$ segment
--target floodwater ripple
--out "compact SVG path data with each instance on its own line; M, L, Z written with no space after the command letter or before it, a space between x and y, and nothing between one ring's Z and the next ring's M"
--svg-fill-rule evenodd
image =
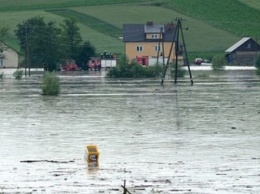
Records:
M171 80L167 80L164 86L160 86L160 80L115 80L96 75L89 76L61 75L61 95L54 97L42 96L40 88L41 76L36 76L18 81L11 79L0 80L0 98L1 102L0 115L0 193L122 193L121 186L126 179L128 189L135 193L183 193L231 194L260 193L260 81L259 77L255 77L251 71L226 71L206 78L195 77L195 84L191 87L188 80L182 80L175 86ZM101 153L100 158L100 167L88 169L83 159L85 145L93 143L98 145ZM29 160L39 161L30 163L22 162Z

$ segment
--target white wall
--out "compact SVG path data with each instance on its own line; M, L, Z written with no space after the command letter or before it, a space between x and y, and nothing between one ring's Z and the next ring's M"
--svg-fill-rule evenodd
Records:
M12 49L11 48L7 48L4 52L3 50L4 58L2 59L0 59L1 60L3 61L0 61L0 68L4 68L2 67L9 68L17 68L18 66L18 53Z

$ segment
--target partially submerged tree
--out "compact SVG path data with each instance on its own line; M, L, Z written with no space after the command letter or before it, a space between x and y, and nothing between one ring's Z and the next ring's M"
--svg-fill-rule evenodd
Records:
M19 42L21 50L25 56L24 64L28 67L39 67L43 68L48 71L56 70L56 64L57 64L66 60L76 60L80 65L86 63L90 56L92 56L95 54L95 50L94 46L89 43L91 42L86 42L82 45L82 40L76 20L72 19L65 19L63 24L61 24L61 28L56 27L55 23L51 21L49 22L45 22L43 17L37 16L26 20L22 23L17 25L17 29L15 30L15 34Z
M215 70L223 70L226 64L226 60L224 56L220 55L217 55L213 57L212 64L212 69Z
M77 21L73 18L66 18L67 19L64 19L63 24L61 24L62 31L63 47L65 52L68 59L73 59L75 60L77 56L78 56L79 48L82 42L82 38L80 34L80 30L78 26L77 25Z
M17 25L17 29L15 30L15 34L19 42L21 50L25 54L25 59L24 63L27 65L29 64L30 67L44 67L47 71L52 71L56 69L56 64L59 60L61 56L60 42L60 35L61 31L55 26L54 22L50 22L46 23L43 17L38 16L29 19L20 24Z
M86 63L89 61L90 57L92 57L96 55L96 50L94 46L88 41L86 41L83 43L84 44L80 46L78 50L77 56L75 58L76 62L80 67L84 69L86 67Z

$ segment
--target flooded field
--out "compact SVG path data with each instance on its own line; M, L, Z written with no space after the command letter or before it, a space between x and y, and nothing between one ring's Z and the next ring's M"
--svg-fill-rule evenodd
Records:
M175 85L172 80L166 79L164 86L160 86L160 80L145 79L135 80L112 80L103 77L104 73L97 72L81 73L63 73L59 75L61 79L61 95L57 97L42 96L40 87L41 75L35 73L28 79L16 80L7 75L0 83L0 193L82 193L86 194L101 193L109 193L114 194L123 193L121 186L126 179L126 185L132 193L140 194L157 193L166 194L170 193L185 194L260 194L260 78L254 75L253 71L228 70L218 73L194 71L194 86L190 85L189 79L181 80ZM86 144L97 144L100 151L100 164L98 168L88 168L84 161L84 151Z

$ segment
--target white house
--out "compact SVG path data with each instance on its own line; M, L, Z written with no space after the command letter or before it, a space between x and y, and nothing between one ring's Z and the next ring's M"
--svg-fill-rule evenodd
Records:
M9 47L5 46L3 46L3 47L0 51L0 68L17 68L18 66L18 55L17 51L14 50Z

